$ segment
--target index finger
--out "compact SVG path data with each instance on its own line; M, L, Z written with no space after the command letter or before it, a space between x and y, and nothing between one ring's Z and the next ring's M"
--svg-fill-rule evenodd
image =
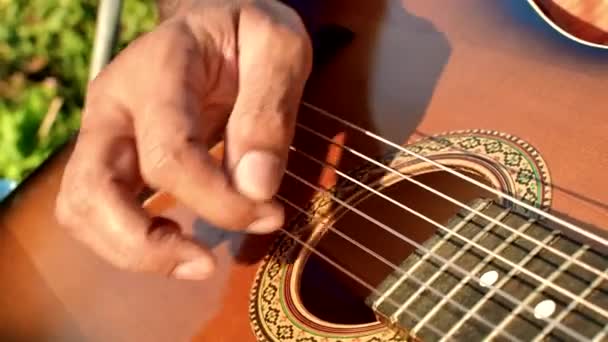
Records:
M147 183L158 190L168 192L208 222L222 228L240 230L248 228L253 232L265 233L279 228L283 221L283 210L277 203L254 201L237 191L222 168L215 164L208 152L209 146L215 134L214 129L217 125L213 116L201 111L203 93L200 85L208 81L204 64L213 58L221 58L210 51L203 57L195 39L187 39L187 35L192 33L187 31L178 31L178 37L165 37L171 44L153 46L159 51L152 51L159 61L160 67L153 74L158 81L150 82L150 87L142 92L136 106L131 108L142 175ZM179 49L174 49L174 44L181 44Z
M283 212L281 207L272 202L257 202L238 192L233 186L223 169L217 165L208 153L208 148L200 134L194 114L191 109L162 105L155 108L154 119L136 130L147 132L138 137L143 176L147 183L159 190L167 192L208 222L222 228L237 230L247 229L257 233L266 233L279 228L283 221Z

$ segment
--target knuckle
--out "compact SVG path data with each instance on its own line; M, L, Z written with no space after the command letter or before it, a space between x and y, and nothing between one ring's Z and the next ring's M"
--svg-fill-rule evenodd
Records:
M275 141L288 133L291 127L291 122L288 112L281 110L266 108L262 105L258 105L248 108L244 106L239 109L238 120L236 120L228 126L228 134L240 140L245 139L245 140L256 139L273 140Z
M243 116L238 128L241 134L248 136L253 136L259 134L260 130L262 129L269 132L284 132L288 127L290 122L287 117L288 116L284 111L268 110L265 108L258 108L257 110L249 112L251 114Z
M116 268L120 270L137 272L139 269L138 262L136 262L137 259L130 254L120 253L118 257L110 258L106 258L107 263L108 262Z
M76 231L77 227L80 225L83 218L90 217L92 209L90 202L90 198L77 186L78 182L77 180L75 185L74 180L73 180L68 182L65 186L68 189L62 189L59 193L55 204L54 213L58 223L71 231Z
M286 51L289 53L291 58L295 61L297 61L296 65L300 65L303 66L303 71L307 72L311 69L312 63L312 55L313 53L312 42L310 38L305 29L303 30L290 30L287 35L286 44L288 48Z
M132 246L128 251L124 251L120 253L120 257L113 261L113 263L117 268L133 272L149 272L153 270L152 263L146 260L150 259L146 255L147 250L145 244L140 244L136 246Z
M295 55L294 59L300 62L295 65L299 66L298 74L299 74L305 77L311 72L312 68L313 55L312 50L312 44L308 36L299 36L294 40L293 47Z
M257 29L267 33L272 37L289 44L294 44L296 48L303 50L312 49L306 28L299 14L292 7L276 2L268 3L256 2L243 7L243 12L255 19Z
M74 219L74 215L71 206L70 201L66 197L64 193L60 192L57 198L55 205L54 211L54 215L57 221L61 226L67 227L72 227Z
M91 128L91 125L95 126L101 124L99 123L122 117L120 113L124 113L125 110L122 99L112 92L113 87L106 81L103 81L99 79L95 79L89 83L81 120L81 131Z
M176 234L159 234L159 236L147 236L147 239L137 243L129 249L129 254L125 254L116 261L118 267L135 272L159 273L167 272L175 262L174 254L176 247L179 242Z
M117 257L108 260L112 265L118 269L130 272L134 272L141 273L143 272L150 273L156 272L158 270L154 263L150 262L150 258L146 255L147 249L142 246L141 247L132 249L127 252L125 251L117 254Z
M109 188L110 177L109 172L95 172L81 160L77 160L68 166L64 175L61 186L55 201L54 214L58 223L68 229L72 234L77 235L82 234L88 230L80 228L90 227L91 223L97 220L99 207L93 204L101 201Z
M110 252L106 251L103 253L108 262L112 264L116 268L132 272L148 272L155 271L156 262L153 262L155 253L158 253L158 249L147 241L144 233L139 233L132 234L125 234L121 235L119 240L115 241L112 245L108 246L111 250Z
M255 141L264 144L268 143L274 146L288 146L293 135L294 127L293 121L288 113L284 111L268 111L258 110L249 112L240 116L238 122L234 125L229 127L229 134L237 139L234 140Z
M274 24L272 31L272 45L279 44L281 48L276 49L280 54L281 60L286 63L297 81L305 79L312 70L313 52L312 42L305 29L298 29L299 25L278 24Z
M96 77L86 84L86 94L89 95L94 95L99 93L99 92L102 88L101 83L103 83L104 75L105 75L102 70Z
M107 83L106 79L107 77L105 71L101 71L100 74L86 85L86 92L87 96L85 106L93 106L104 102L103 99L104 95L107 91Z
M155 217L150 224L147 231L146 237L146 241L153 244L160 244L163 246L171 246L176 243L181 236L180 235L181 231L178 225L173 221L169 219L161 217Z
M301 18L297 12L289 6L283 5L279 5L280 7L276 12L280 19L269 21L272 30L280 34L286 39L296 44L301 44L303 48L307 42L307 38L308 36L306 28Z
M166 183L170 178L171 172L175 172L175 168L184 165L192 150L193 138L187 135L179 134L178 135L164 141L160 141L146 148L142 162L143 167L141 171L143 178L158 187L161 183L164 186L172 186Z
M103 245L105 243L97 239L81 239L89 244L98 255L114 267L118 269L133 272L153 271L155 263L150 260L157 251L146 240L144 234L122 234L119 239L110 244L105 245L105 248L99 249L99 245Z
M55 206L54 212L57 222L63 227L72 235L79 238L86 230L80 229L89 226L88 221L91 217L91 209L90 202L85 199L77 199L85 196L75 196L71 195L67 196L65 196L59 198Z

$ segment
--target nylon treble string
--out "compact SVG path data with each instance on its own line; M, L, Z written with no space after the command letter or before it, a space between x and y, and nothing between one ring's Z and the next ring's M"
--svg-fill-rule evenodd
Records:
M391 233L402 240L432 255L444 263L448 263L452 267L468 277L471 281L475 280L480 281L477 277L439 256L435 255L427 249L414 241L400 234L393 229L361 212L357 209L343 202L325 189L316 186L287 170L286 174L297 179L299 181L318 191L326 192L331 197L342 205ZM334 169L337 174L385 199L434 225L440 229L449 231L449 229L397 201L354 179L340 171L332 165L328 165L318 160L316 161ZM602 314L603 309L596 306L564 289L551 284L544 284L550 286L581 303L589 306ZM515 267L521 271L530 274L530 272L518 265L516 265L496 254L474 243L472 243L489 254ZM553 322L555 326L565 330L574 337L580 338L581 335L564 326L558 322ZM518 300L501 290L497 290L497 293L508 299L513 303L517 305L522 304ZM298 150L293 145L290 149L304 155L304 152ZM528 306L524 306L526 311L533 313L533 309ZM470 243L469 239L459 236L459 238ZM534 274L532 277L539 281L539 277ZM309 158L313 159L315 158L308 155Z
M423 183L410 176L403 173L372 158L346 145L334 141L328 137L302 124L297 123L297 126L305 131L318 137L333 145L337 146L358 157L390 172L401 178L453 203L460 207L481 217L529 241L534 244L539 244L545 249L566 260L570 260L577 265L602 278L608 280L608 275L601 271L579 260L574 258L539 240L523 233L503 222L471 207L470 206Z
M472 184L496 195L504 198L525 208L530 211L564 227L576 232L605 246L608 246L608 239L600 236L592 232L587 231L581 227L557 217L552 214L537 208L512 196L478 181L464 174L421 155L365 129L359 126L341 118L336 115L302 100L302 105L313 110L318 113L341 123L374 139L414 157L424 161Z

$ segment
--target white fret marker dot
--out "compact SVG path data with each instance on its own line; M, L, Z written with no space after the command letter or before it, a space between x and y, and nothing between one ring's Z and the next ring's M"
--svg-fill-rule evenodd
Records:
M554 301L550 300L543 300L536 305L534 309L534 314L535 318L539 319L546 318L550 316L555 312L556 308L556 304Z
M493 285L498 279L499 275L497 271L491 270L492 271L485 272L480 278L479 284L484 287L489 287Z

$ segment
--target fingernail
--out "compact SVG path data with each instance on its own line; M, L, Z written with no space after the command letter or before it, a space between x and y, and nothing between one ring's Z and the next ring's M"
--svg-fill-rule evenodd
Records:
M210 274L212 269L212 265L206 260L196 259L194 260L188 261L178 265L173 272L173 276L178 279L193 280L201 280L206 279Z
M256 200L265 200L269 199L275 194L278 189L283 172L282 167L281 159L274 154L266 151L254 150L246 153L240 160L236 168L234 175L234 181L237 189L245 195Z
M261 217L249 225L247 231L258 234L267 234L275 231L279 229L283 224L284 220L284 216L282 212L278 213L274 213L270 215Z

